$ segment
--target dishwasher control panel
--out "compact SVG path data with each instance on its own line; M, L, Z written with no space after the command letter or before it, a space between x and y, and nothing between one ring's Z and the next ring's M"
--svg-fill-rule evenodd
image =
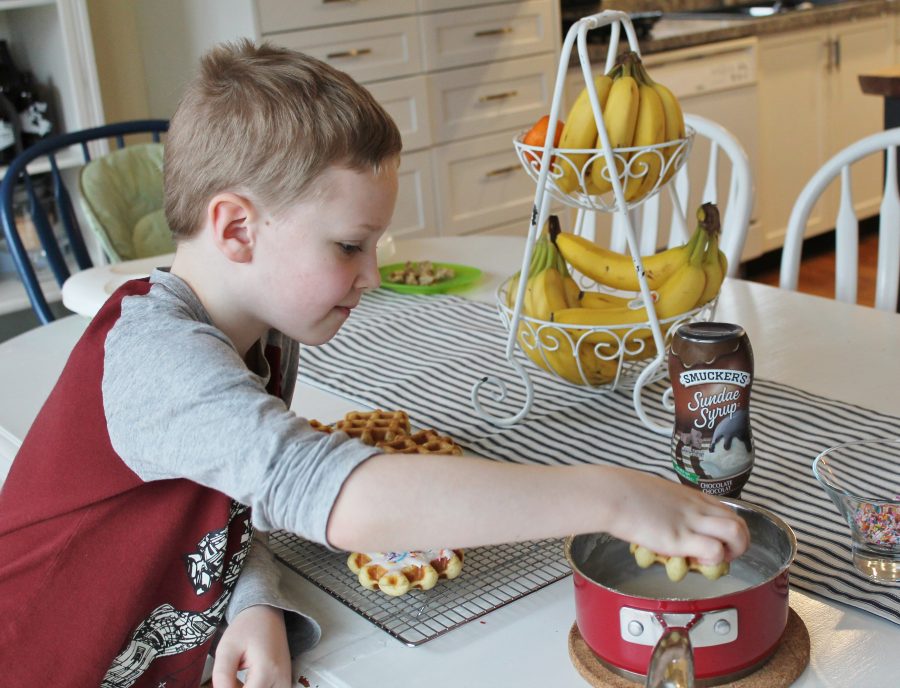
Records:
M731 43L719 43L695 48L648 55L645 60L649 73L654 80L664 84L679 98L742 87L755 85L757 80L757 55L755 42L738 41Z

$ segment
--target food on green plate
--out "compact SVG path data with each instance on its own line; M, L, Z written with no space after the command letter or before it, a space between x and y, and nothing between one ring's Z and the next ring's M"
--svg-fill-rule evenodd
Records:
M455 276L455 271L446 267L436 267L429 261L413 262L408 260L402 269L392 271L388 276L388 281L393 283L424 286L451 279Z

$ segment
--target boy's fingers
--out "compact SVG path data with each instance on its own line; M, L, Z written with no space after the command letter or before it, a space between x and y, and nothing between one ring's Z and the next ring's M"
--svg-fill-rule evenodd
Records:
M212 678L213 688L241 688L243 684L238 680L236 675L239 668L241 657L241 652L225 643L220 643L216 649L216 653L213 667Z
M724 558L733 559L743 553L749 545L749 531L743 519L723 518L709 516L696 519L692 525L694 529L698 534L714 541L720 551L724 547Z

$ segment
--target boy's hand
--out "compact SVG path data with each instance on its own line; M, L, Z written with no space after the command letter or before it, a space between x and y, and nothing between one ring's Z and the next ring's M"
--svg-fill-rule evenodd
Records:
M715 498L705 494L699 490L630 469L613 469L620 473L618 499L612 509L609 531L621 539L643 545L652 551L671 556L692 556L707 564L714 564L740 556L748 547L750 538L746 522L732 510Z
M282 610L264 605L255 605L242 610L227 627L216 649L212 678L213 688L237 688L241 685L236 678L238 670L246 670L245 688L285 688L291 685L291 662Z

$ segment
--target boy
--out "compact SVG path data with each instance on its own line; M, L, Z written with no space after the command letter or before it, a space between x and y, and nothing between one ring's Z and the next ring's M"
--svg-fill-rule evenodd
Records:
M400 137L395 125L370 94L347 76L305 55L246 42L218 47L205 56L171 123L164 154L166 215L178 245L172 268L122 286L94 318L23 444L0 496L0 645L13 661L4 662L4 681L10 686L195 686L222 621L228 623L216 647L213 677L216 687L234 685L235 671L246 668L248 686L290 685L290 657L317 641L319 628L279 594L278 570L261 534L281 527L339 549L364 551L476 545L605 530L658 551L716 561L740 555L749 540L743 522L714 499L649 475L614 468L511 465L468 457L384 455L344 435L317 433L289 410L298 364L298 344L319 345L334 336L366 291L380 285L374 247L391 220L396 198ZM399 489L408 497L385 513L372 514L370 495ZM427 488L439 480L454 492L451 511L430 503Z

